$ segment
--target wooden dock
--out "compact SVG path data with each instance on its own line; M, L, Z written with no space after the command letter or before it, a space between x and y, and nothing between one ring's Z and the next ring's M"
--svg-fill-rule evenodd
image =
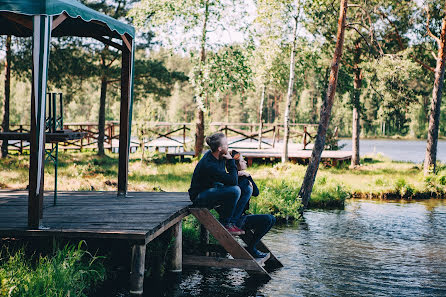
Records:
M190 208L191 204L187 193L177 192L129 192L125 198L118 198L116 192L58 192L57 206L53 204L52 192L45 193L43 207L44 213L40 228L32 229L28 227L28 191L16 191L0 190L0 238L26 238L37 237L48 238L101 239L124 240L130 243L132 247L132 253L130 280L130 295L135 296L141 296L143 291L146 245L164 232L169 232L174 239L174 243L171 248L170 271L175 272L181 272L183 265L206 266L225 268L240 268L255 273L260 274L269 279L270 277L263 265L277 268L283 266L268 248L261 241L258 246L261 251L270 253L269 257L262 259L254 259L246 250L211 214L208 209ZM212 257L200 255L182 255L182 219L189 214L193 214L233 258L221 257ZM253 233L247 230L247 234L241 237L243 241L248 242Z
M44 215L42 221L42 229L29 229L27 224L28 196L27 191L11 191L1 190L0 195L0 236L4 237L9 236L23 237L34 236L45 236L87 238L110 238L131 240L139 244L147 244L168 228L177 223L188 214L188 207L191 203L187 193L143 192L130 192L126 198L118 198L115 192L58 192L57 206L53 206L53 192L45 193L44 204Z

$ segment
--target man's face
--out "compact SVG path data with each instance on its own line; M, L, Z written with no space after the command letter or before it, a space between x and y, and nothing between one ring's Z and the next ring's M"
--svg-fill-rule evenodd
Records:
M220 155L224 155L228 153L228 142L226 137L223 137L221 140L221 144L219 148L220 154Z

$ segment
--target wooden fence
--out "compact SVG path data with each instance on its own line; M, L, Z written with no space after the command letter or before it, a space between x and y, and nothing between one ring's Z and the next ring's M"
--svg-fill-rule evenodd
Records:
M140 148L153 147L157 150L161 147L173 147L176 149L181 148L185 151L187 142L193 142L195 136L191 133L194 123L149 122L135 123L132 134L138 138L138 141L131 141L131 146ZM257 123L236 123L214 122L209 125L212 132L222 131L230 140L228 145L233 146L245 141L252 142L256 148L261 146L274 148L278 142L282 139L284 131L284 124L265 123L261 126ZM62 128L71 130L74 132L82 132L87 133L85 137L79 140L63 142L59 144L59 148L65 150L74 150L97 149L98 135L98 123L88 122L81 122L77 123L65 123ZM318 124L298 123L291 123L289 127L290 134L290 138L300 137L304 150L314 138L316 134ZM111 151L118 148L119 134L119 123L116 121L108 121L105 125L104 148ZM29 150L29 143L24 140L8 141L10 149L22 152ZM28 133L30 129L29 125L11 125L10 132Z

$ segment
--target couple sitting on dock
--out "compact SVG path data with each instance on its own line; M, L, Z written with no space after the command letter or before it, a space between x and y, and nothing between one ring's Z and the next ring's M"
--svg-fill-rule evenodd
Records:
M249 201L250 197L259 195L259 190L249 173L246 172L247 164L240 153L234 150L230 154L228 150L228 141L223 133L216 133L206 138L206 142L210 148L198 163L194 171L189 192L190 198L194 205L198 207L215 208L220 215L220 223L233 235L240 235L244 234L245 230L254 230L254 238L248 243L247 251L255 258L262 258L268 255L257 250L256 247L260 240L271 228L274 224L276 220L274 216L268 214L256 215L248 215L244 213L249 207Z

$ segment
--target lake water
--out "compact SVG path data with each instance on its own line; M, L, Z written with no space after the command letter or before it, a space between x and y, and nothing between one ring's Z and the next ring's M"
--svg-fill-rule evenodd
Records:
M241 270L193 269L185 270L178 282L170 282L156 293L155 286L145 296L330 296L446 296L446 201L434 200L405 203L349 200L344 210L318 211L309 211L305 213L305 222L290 226L283 226L275 228L266 236L264 241L285 266L271 273L272 279L265 284Z
M362 156L374 153L381 153L393 160L400 161L408 161L416 163L420 163L424 161L426 146L426 140L401 140L379 139L365 139L360 141L360 155ZM437 153L437 160L441 160L442 162L446 162L446 140L442 140L438 142ZM341 150L352 150L352 143L351 139L339 139L339 145L347 145Z

